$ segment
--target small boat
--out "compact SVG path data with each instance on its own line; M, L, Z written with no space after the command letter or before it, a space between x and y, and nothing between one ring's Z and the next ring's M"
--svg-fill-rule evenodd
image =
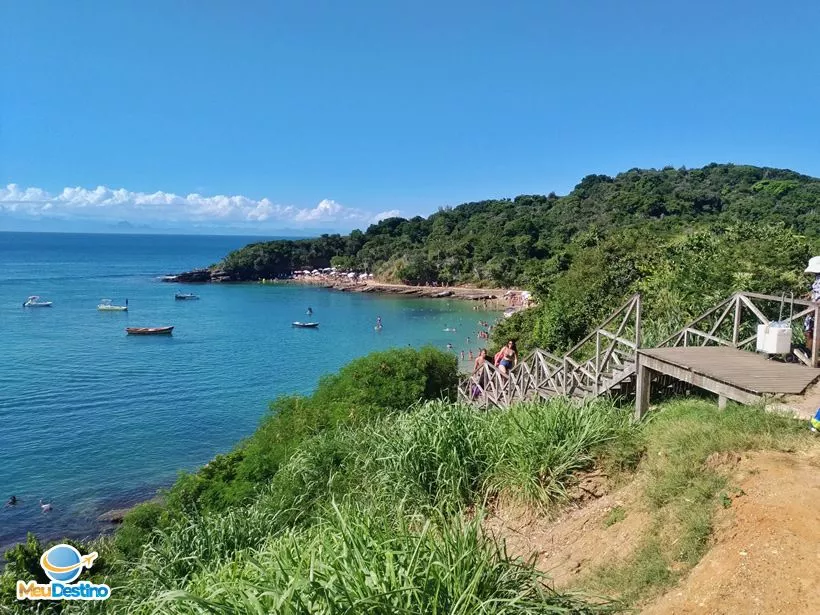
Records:
M112 303L112 300L108 299L102 299L100 303L97 307L97 310L102 311L128 311L128 300L126 299L125 305L116 305Z
M31 296L23 303L23 307L52 307L52 301L40 301L40 296Z
M293 327L302 328L316 328L320 325L319 324L318 322L304 322L294 321L292 324Z
M199 296L196 295L191 293L181 293L177 292L175 295L175 300L198 300Z
M168 326L164 327L130 327L126 328L127 335L171 335L174 328L174 326Z

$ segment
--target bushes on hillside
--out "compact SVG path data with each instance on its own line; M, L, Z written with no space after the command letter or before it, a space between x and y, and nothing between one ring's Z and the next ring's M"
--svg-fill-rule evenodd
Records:
M630 421L630 414L605 401L579 407L562 400L514 406L505 412L477 413L474 408L447 402L430 402L406 412L391 413L357 424L339 424L302 441L254 499L244 505L195 513L176 519L158 532L137 563L124 570L118 604L140 604L184 609L194 603L163 602L164 591L187 590L192 598L228 608L242 604L242 595L268 600L343 601L342 589L361 591L361 606L399 604L438 604L441 610L457 593L475 609L474 600L493 600L522 591L542 606L559 597L546 593L528 568L519 567L461 520L463 510L506 494L532 504L560 503L576 472L593 467L597 459L625 459L624 450L634 451L643 445L635 439L641 428ZM368 594L358 581L391 557L408 595L380 597L375 585L364 583L374 591ZM442 555L435 543L464 565L427 573L411 565L414 547L422 561L433 563ZM304 577L311 564L317 576L336 574L322 593ZM485 568L490 577L472 577L483 589L473 591L461 583L461 576L479 572L470 561ZM375 578L390 590L394 581L382 570ZM427 592L431 582L443 595ZM277 589L264 597L262 587ZM485 612L497 612L489 602Z
M569 263L563 272L548 272L549 282L535 285L540 304L531 314L517 315L505 322L494 334L496 339L511 337L518 338L521 349L537 346L560 352L566 350L593 329L633 293L640 292L643 297L644 338L646 342L658 341L649 338L670 333L738 290L778 295L793 292L797 295L804 294L808 280L802 272L808 259L817 247L809 240L782 224L761 224L739 223L730 226L714 225L681 234L656 234L645 228L632 229L594 240L593 245L578 247L577 243L570 246L564 258Z
M130 553L136 544L144 543L154 523L165 524L176 515L225 509L242 502L253 495L272 478L305 439L341 423L356 423L387 412L403 411L423 400L453 397L458 379L457 363L453 355L430 348L418 350L408 348L375 353L353 361L334 374L322 378L315 392L309 396L283 396L272 402L268 413L255 433L230 453L217 456L197 472L181 476L167 494L165 510L160 514L153 508L149 511L140 507L126 517L117 538L117 544Z

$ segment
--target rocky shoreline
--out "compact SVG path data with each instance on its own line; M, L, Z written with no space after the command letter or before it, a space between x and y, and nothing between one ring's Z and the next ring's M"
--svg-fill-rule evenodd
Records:
M383 283L372 281L350 281L317 277L307 277L279 280L245 280L237 279L221 270L198 269L177 274L166 275L162 279L163 283L246 283L310 285L342 292L351 292L388 294L412 297L441 299L445 298L478 301L502 301L507 290L502 289L487 289L460 287L445 287L415 286Z

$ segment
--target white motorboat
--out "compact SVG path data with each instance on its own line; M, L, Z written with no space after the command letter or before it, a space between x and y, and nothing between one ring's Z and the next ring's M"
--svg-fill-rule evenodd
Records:
M52 301L41 301L39 296L31 296L23 303L23 307L52 307Z
M96 308L100 311L128 311L128 300L126 299L125 305L117 305L113 304L111 299L102 299L100 303Z

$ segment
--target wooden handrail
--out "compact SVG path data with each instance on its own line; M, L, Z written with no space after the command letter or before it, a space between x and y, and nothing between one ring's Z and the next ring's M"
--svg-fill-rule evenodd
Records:
M534 349L503 377L491 362L486 362L481 370L467 377L459 386L459 396L487 407L492 404L500 407L519 400L560 395L596 396L609 390L637 370L636 352L642 347L641 296L635 293L595 329L560 357L538 348ZM752 301L784 302L784 297L746 292L737 292L720 302L659 343L656 347L717 344L737 348L744 348L755 341L757 334L741 339L740 335L748 334L751 323L768 323L777 319L793 324L800 318L813 314L817 322L811 364L816 364L820 347L820 304L801 299L785 300L803 308L796 312L792 309L788 318L770 318ZM577 352L594 339L595 343L594 355L590 356ZM472 384L483 383L480 400L474 400ZM632 331L627 326L634 317L634 341L630 339ZM620 317L620 322L615 331L606 329ZM731 323L731 334L724 328Z
M592 332L584 338L578 343L565 353L565 356L573 353L583 346L587 342L591 340L597 333L600 330L604 328L626 309L630 307L632 303L636 301L640 296L637 292L624 304L614 312L599 326Z

